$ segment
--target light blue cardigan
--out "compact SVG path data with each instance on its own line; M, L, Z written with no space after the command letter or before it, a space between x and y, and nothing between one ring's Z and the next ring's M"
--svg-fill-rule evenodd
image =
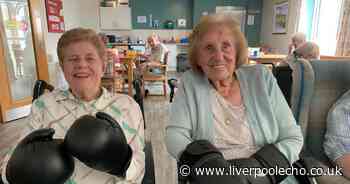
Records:
M246 110L248 123L250 124L255 143L259 148L267 144L274 144L285 156L292 163L299 159L299 154L303 144L303 139L300 127L297 125L292 113L272 74L267 68L262 65L256 65L252 66L242 66L236 71L236 75L240 84L241 93ZM211 97L209 91L211 85L206 77L190 70L183 74L182 80L170 109L170 120L166 128L166 145L169 153L178 160L182 152L188 144L195 140L206 139L212 142L214 137L213 116L211 109ZM296 183L292 177L289 177L282 183Z

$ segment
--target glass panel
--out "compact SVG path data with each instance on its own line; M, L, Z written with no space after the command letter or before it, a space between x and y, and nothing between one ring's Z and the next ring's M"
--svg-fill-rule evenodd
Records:
M33 44L31 27L29 14L29 10L27 1L21 0L0 0L0 24L2 32L1 34L4 35L3 43L4 47L8 74L10 84L12 99L15 100L23 99L32 95L32 89L37 78L36 65Z

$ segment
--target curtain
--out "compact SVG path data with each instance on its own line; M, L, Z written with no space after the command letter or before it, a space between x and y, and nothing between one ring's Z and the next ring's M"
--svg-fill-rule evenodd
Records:
M343 4L341 14L341 19L339 26L338 35L336 52L336 56L350 56L350 0L343 0Z
M295 10L295 15L291 15L292 17L289 18L289 22L293 16L294 17L295 17L296 23L295 21L295 25L298 25L294 27L293 33L298 32L299 32L300 21L302 20L300 20L301 16L301 10L303 6L301 5L305 4L305 0L295 0L293 1L295 4L296 9L295 7L296 12ZM291 2L290 0L289 3Z

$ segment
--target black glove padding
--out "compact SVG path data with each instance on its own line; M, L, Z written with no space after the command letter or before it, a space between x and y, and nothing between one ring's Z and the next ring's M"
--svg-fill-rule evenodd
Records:
M201 159L209 155L218 155L222 156L222 153L213 145L207 140L196 140L186 146L186 148L181 155L179 162L180 165L186 165L190 167L191 167Z
M229 160L229 162L238 168L264 168L269 169L269 168L273 169L282 169L286 170L286 169L291 167L291 166L287 158L272 144L268 144L263 147L254 154L249 158L241 159L237 159ZM256 177L252 176L247 176L247 178L250 182L254 184L257 183L275 184L279 183L285 179L288 175L284 174L285 175L279 175L276 170L274 170L276 174L272 175L260 176ZM259 173L255 173L257 174L259 175Z
M179 178L180 182L189 181L194 184L228 184L226 183L235 184L248 184L248 180L241 176L230 173L230 164L224 158L221 152L219 152L217 148L208 141L206 140L198 140L189 144L181 155L179 165ZM184 167L190 168L190 173L188 177L183 177L183 171ZM206 174L206 170L210 172ZM208 170L214 171L212 173Z
M85 115L76 120L70 128L65 137L64 144L70 153L86 165L97 170L121 177L124 177L131 161L132 155L131 147L127 143L127 141L122 129L117 121L107 114L102 112L97 112L96 117L89 115Z
M55 131L51 128L46 129L40 129L32 132L21 141L15 149L7 164L6 171L6 179L11 184L63 184L72 174L74 170L74 160L72 156L65 151L62 144L63 140L53 139Z
M240 174L242 175L248 180L250 184L271 184L271 181L269 177L262 175L263 174L258 172L260 171L257 169L261 169L264 168L256 159L252 158L242 158L238 159L228 160L228 161L234 169L236 173L234 174L239 174L236 172L240 171L243 172L243 170L250 169L250 171L245 174L246 175Z

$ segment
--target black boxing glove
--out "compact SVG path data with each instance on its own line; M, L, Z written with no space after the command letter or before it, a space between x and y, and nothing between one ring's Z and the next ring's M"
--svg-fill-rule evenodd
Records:
M184 183L188 181L192 184L228 184L226 183L235 184L249 184L248 180L244 177L239 175L234 175L229 173L230 168L230 163L225 160L221 152L213 145L209 141L205 140L196 140L189 144L181 155L178 166L180 170L179 171L179 183ZM188 176L184 176L183 170L185 166L186 167L191 170ZM216 172L215 173L215 169L219 170L226 169L222 174ZM209 169L214 172L206 173L206 169ZM204 172L197 172L201 170Z
M263 147L254 154L249 158L237 159L230 160L228 161L236 167L241 168L245 168L276 169L274 168L280 169L284 169L284 172L285 171L292 166L291 165L286 157L272 144L268 144ZM247 179L253 184L275 184L279 183L285 179L285 178L289 175L285 174L282 175L276 172L274 175L259 176L255 177L251 176L247 176Z
M74 170L74 160L72 156L65 152L62 144L63 140L53 139L53 137L55 130L51 128L41 129L33 131L22 140L15 149L7 164L6 171L6 179L11 184L64 184L67 179L71 176Z
M97 170L111 174L120 177L125 177L126 173L131 161L132 156L132 152L131 148L128 144L122 129L117 121L115 120L109 115L103 112L97 112L96 117L89 115L85 115L76 120L67 132L64 140L64 144L69 153L70 153L86 165Z

